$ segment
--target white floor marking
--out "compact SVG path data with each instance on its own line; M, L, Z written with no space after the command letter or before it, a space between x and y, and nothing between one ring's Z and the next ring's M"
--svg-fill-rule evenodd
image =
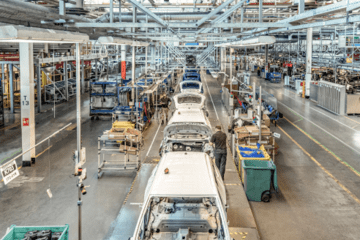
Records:
M317 109L313 108L310 104L306 104L301 101L300 101L295 97L296 98L291 97L284 92L280 92L282 95L291 99L292 99L298 103L300 103L305 106L308 107L313 110L323 115L332 120L337 122L342 125L352 130L353 131L360 132L357 130L352 127L351 127L337 120L332 118L332 116L326 115L328 114L322 112ZM275 91L278 90L267 85L264 85L267 87ZM279 103L283 104L282 102L278 101ZM290 109L292 109L291 107Z
M216 115L219 122L221 123L221 122L218 115L215 105L213 101L213 99L209 89L207 83L206 77L203 76L203 73L202 76L204 80L205 78L205 84L207 88L209 96L210 96L214 110Z
M303 118L311 123L317 127L331 136L351 149L356 152L360 154L360 151L359 151L356 149L352 147L334 135L321 127L312 121L308 119L294 110L292 108L292 111L293 111ZM284 104L279 101L278 103L279 103L290 109L287 105Z
M161 126L161 124L159 124L159 126L153 139L148 151L145 157L145 159L148 155L150 151L155 140L159 130Z

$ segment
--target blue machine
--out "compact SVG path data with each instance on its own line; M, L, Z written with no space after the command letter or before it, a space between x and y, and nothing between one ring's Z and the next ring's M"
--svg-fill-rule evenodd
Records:
M185 73L183 77L183 81L189 80L194 81L199 81L201 82L200 74L192 72L187 72L189 73Z
M281 82L281 73L277 72L271 72L266 74L266 78L265 79L270 81L272 83L277 83Z

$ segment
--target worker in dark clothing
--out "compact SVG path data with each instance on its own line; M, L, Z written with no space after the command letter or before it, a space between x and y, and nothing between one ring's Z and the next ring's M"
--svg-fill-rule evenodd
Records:
M161 103L163 119L162 124L167 123L168 121L168 117L169 107L171 104L171 99L165 94L163 94L163 95L160 100L161 100Z
M226 163L227 153L226 144L227 138L225 133L221 131L221 126L216 126L216 132L212 137L210 141L213 144L211 145L215 144L214 148L215 148L214 154L215 156L215 161L216 165L220 172L222 179L224 180L225 169Z

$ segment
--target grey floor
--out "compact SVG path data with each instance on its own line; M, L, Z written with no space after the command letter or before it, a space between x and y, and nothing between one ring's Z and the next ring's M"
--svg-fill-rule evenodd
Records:
M360 239L360 173L360 134L360 122L357 116L336 116L318 107L310 101L297 97L292 90L285 88L280 84L273 84L253 76L252 80L278 98L278 108L285 116L273 130L281 134L279 141L280 152L276 159L280 192L272 197L271 203L249 202L261 239ZM34 167L20 169L21 175L6 187L0 182L0 237L11 224L22 225L47 225L70 224L70 239L77 239L77 195L76 180L71 174L73 170L72 151L76 148L75 105L73 101L57 106L55 120L50 105L45 108L50 110L36 116L36 136L38 141L72 121L73 125L52 140L37 149L37 161ZM97 136L111 127L111 121L92 121L89 117L89 101L87 93L83 97L82 123L83 143L87 149L88 193L83 198L83 239L129 239L137 219L129 217L137 214L140 210L138 204L142 202L144 188L148 177L156 163L163 127L154 122L145 133L145 146L141 157L144 163L139 173L105 173L101 179L97 180ZM211 125L216 126L220 122L226 127L228 119L220 100L220 83L208 75L203 74L205 93L209 99L207 103L210 114ZM18 152L21 145L21 136L20 125L15 121L0 130L0 161L7 161L6 158ZM231 183L237 179L229 153L225 181L230 202L229 217L230 227L236 227L240 224L250 223L251 216L241 216L234 214L243 203L237 201ZM45 191L50 187L54 197L50 200ZM50 146L50 150L44 151Z

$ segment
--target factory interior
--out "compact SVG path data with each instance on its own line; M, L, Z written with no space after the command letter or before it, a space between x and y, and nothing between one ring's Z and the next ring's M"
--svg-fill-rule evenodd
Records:
M0 240L267 240L322 240L327 239L360 240L360 0L0 0Z

